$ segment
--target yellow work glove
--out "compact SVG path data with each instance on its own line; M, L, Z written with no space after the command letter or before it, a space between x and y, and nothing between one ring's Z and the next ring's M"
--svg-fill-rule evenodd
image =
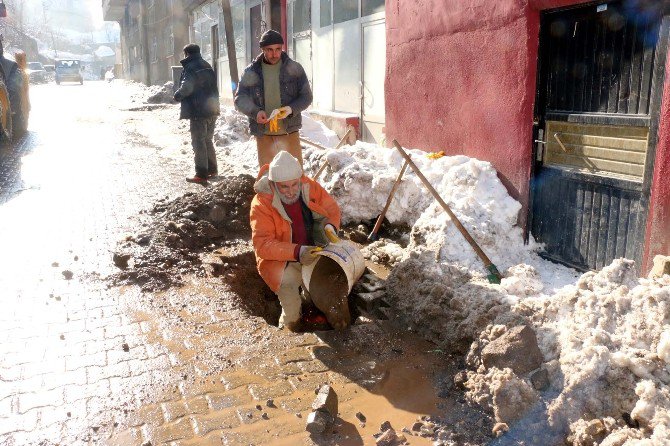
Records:
M437 159L445 156L446 155L444 151L440 151L438 152L428 153L426 156L427 158L432 159Z
M334 226L330 224L326 224L324 228L324 231L326 236L330 242L331 243L338 243L341 239L337 236L337 232Z
M276 110L278 111L277 115L277 119L284 119L289 116L292 112L292 110L290 106L285 106L278 109Z
M317 259L317 253L323 249L315 246L301 246L299 253L299 263L306 266L314 263Z

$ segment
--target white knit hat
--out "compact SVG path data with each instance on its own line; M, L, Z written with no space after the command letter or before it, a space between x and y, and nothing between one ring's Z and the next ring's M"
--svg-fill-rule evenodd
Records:
M268 179L274 182L281 182L288 181L300 178L303 173L302 168L299 162L296 158L286 151L280 151L272 160L269 166L269 172Z

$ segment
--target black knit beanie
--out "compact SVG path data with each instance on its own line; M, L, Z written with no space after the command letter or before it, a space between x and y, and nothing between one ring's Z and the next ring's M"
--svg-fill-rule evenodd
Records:
M283 45L284 41L280 33L274 30L269 30L262 34L259 44L261 48L270 45L279 44Z

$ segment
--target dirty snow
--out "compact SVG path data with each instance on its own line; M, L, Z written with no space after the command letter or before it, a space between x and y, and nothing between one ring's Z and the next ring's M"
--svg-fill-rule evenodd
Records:
M541 247L531 239L524 245L522 231L516 221L521 205L509 196L491 164L461 155L431 159L419 150L408 150L418 166L504 276L501 286L488 283L481 262L413 172L407 171L387 215L389 222L411 226L406 244L384 239L365 248L366 257L393 267L387 282L388 299L396 311L398 322L453 353L463 355L467 369L466 398L492 412L501 427L496 432L516 444L539 444L666 445L670 434L670 275L655 280L635 278L632 261L620 259L600 271L582 274L538 257ZM330 165L320 180L341 205L344 223L369 222L379 214L404 160L393 150L361 142L329 152L307 146L303 152L306 171L313 174L326 159ZM535 390L528 375L516 376L511 370L485 369L480 356L484 346L513 326L527 323L535 330L551 385L545 390ZM246 134L246 118L229 109L224 109L217 128L218 148L253 176L257 170L255 143ZM325 128L305 115L305 137L331 147L337 143L336 136L324 141Z

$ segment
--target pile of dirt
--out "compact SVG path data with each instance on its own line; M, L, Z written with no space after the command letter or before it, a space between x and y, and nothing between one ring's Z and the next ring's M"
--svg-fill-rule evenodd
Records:
M173 98L174 92L174 84L171 80L162 85L154 85L147 88L147 95L146 102L152 104L172 104L176 103Z
M190 192L170 202L160 201L148 212L149 218L138 233L128 236L120 242L112 260L121 271L111 277L113 285L136 284L146 291L164 290L171 286L181 284L181 277L186 273L207 274L202 265L201 255L205 249L213 250L228 241L239 241L243 243L250 239L251 232L248 218L251 200L254 195L253 186L254 180L249 174L223 178L212 186L199 193Z

